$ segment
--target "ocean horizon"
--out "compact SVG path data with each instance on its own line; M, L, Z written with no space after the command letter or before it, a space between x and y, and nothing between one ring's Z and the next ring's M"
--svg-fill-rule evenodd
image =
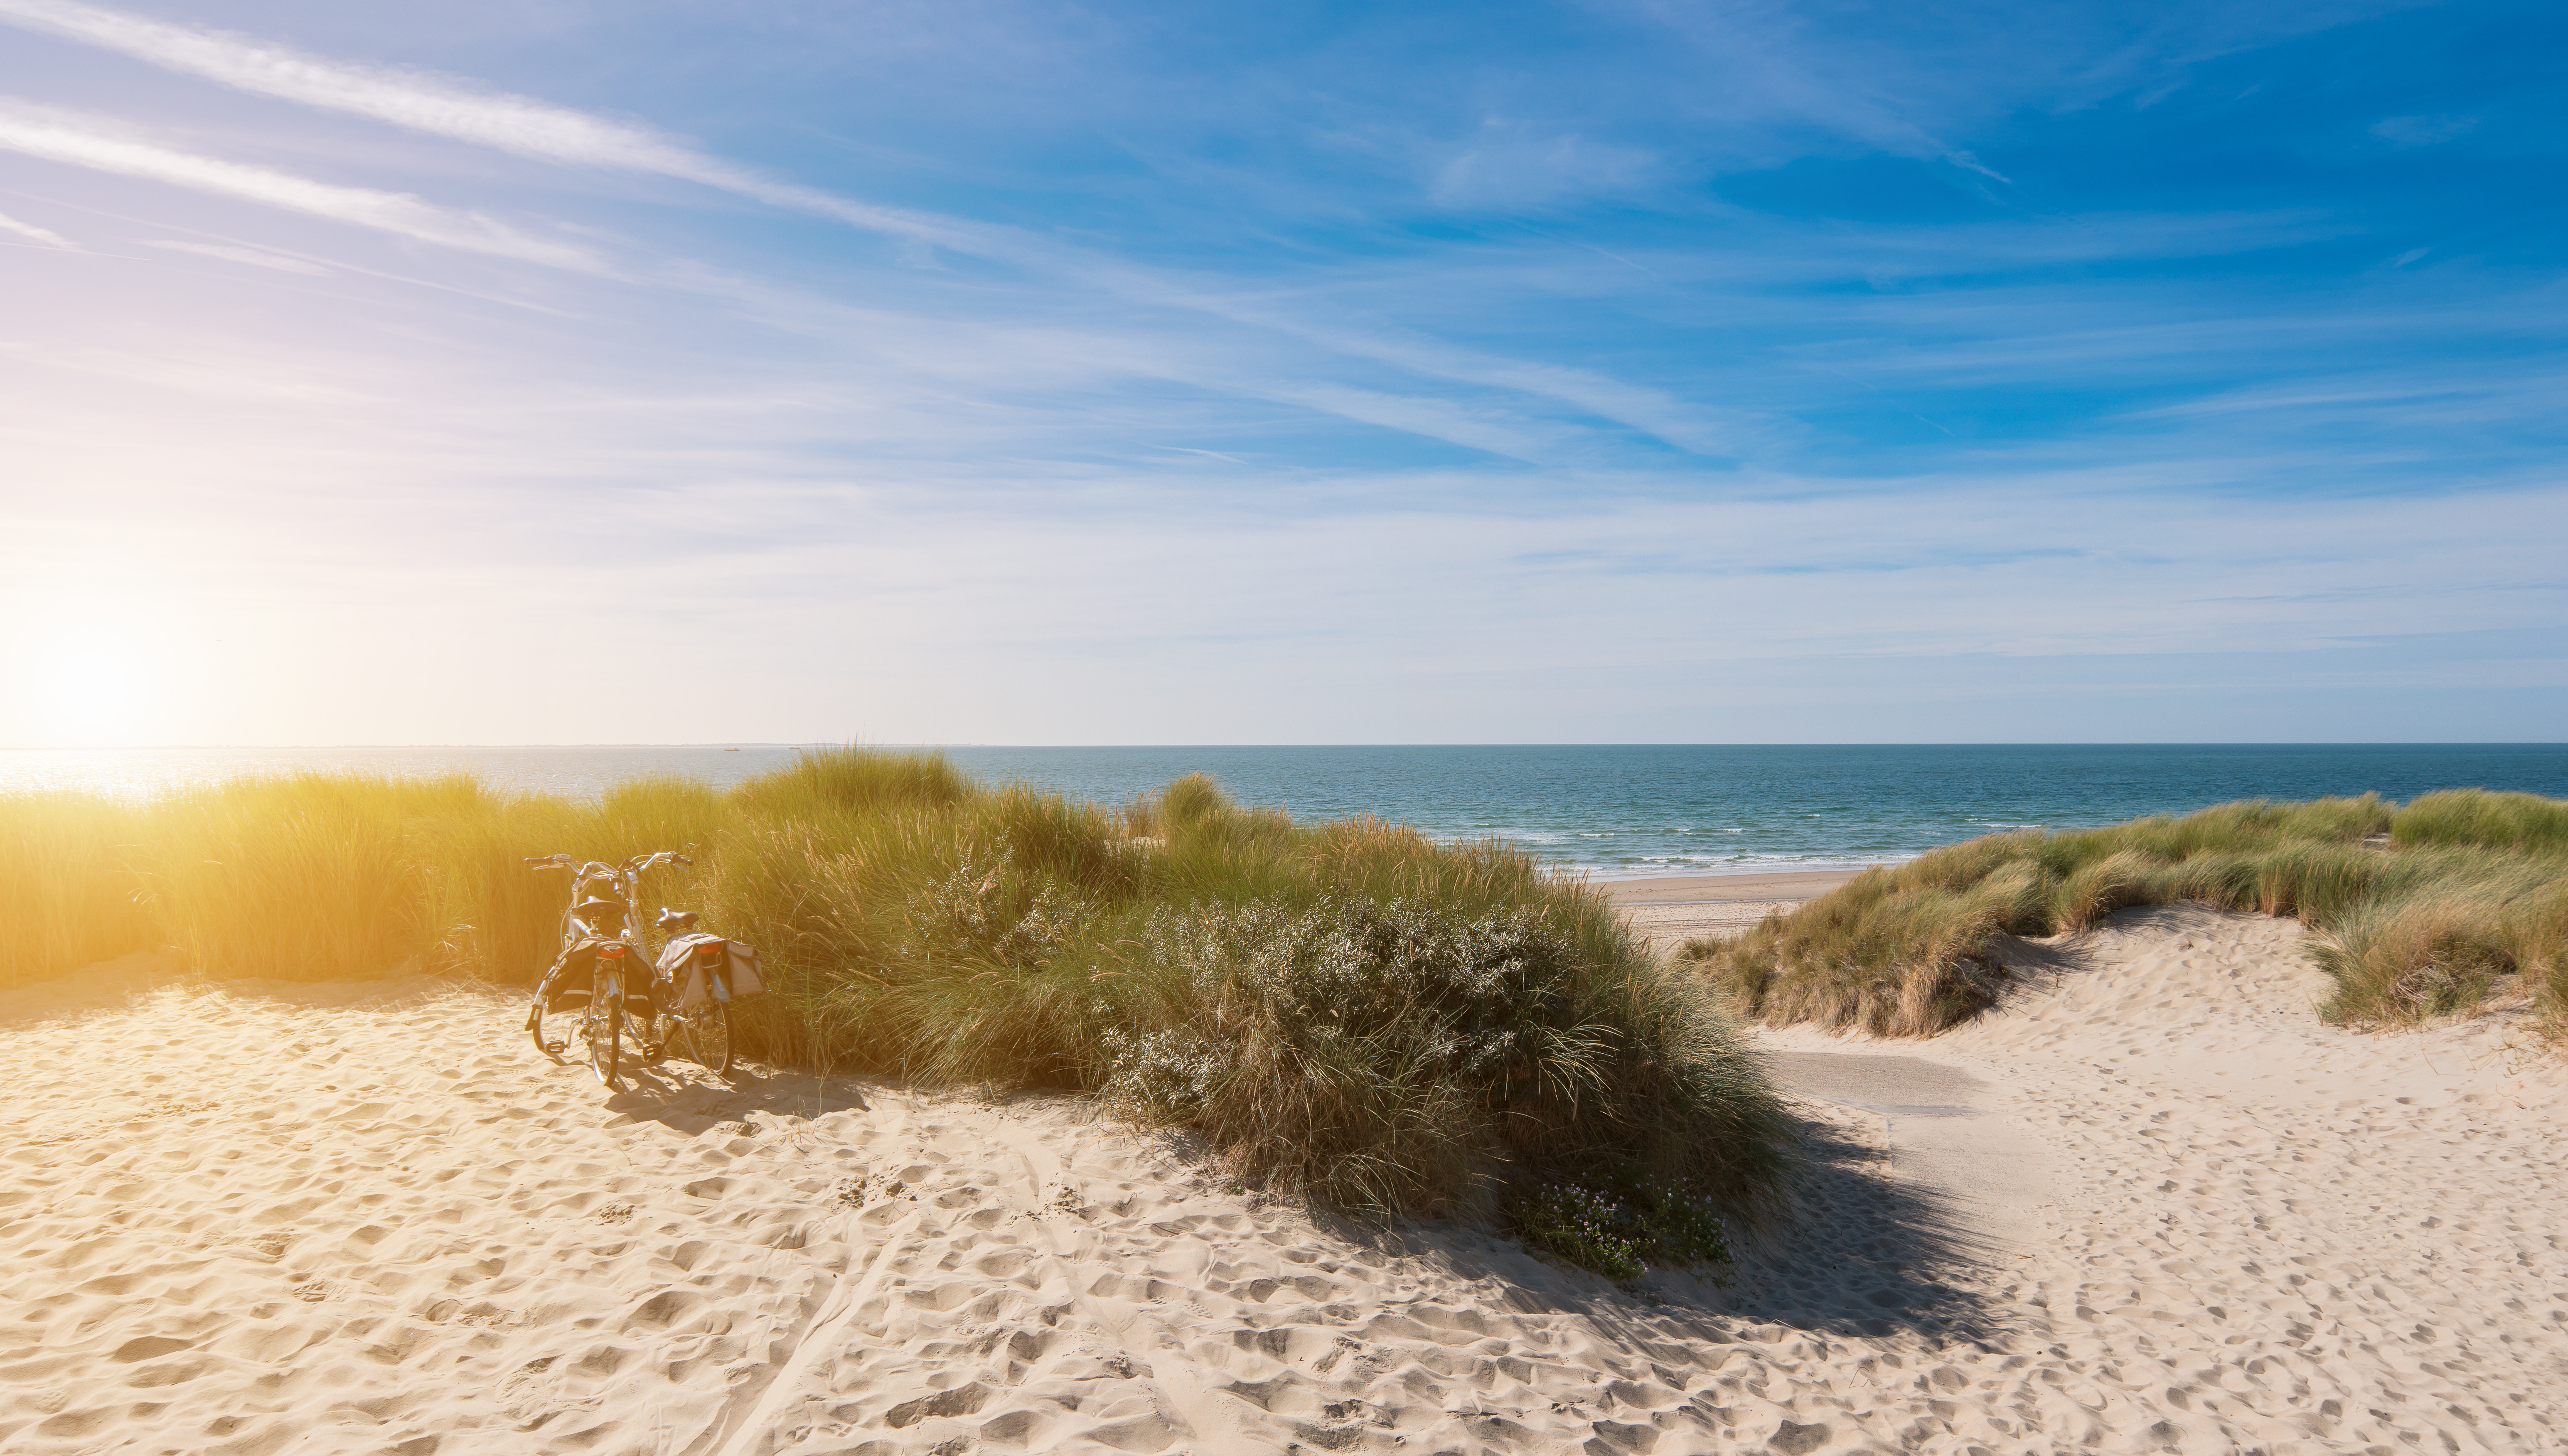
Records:
M1367 813L1412 824L1438 840L1509 839L1557 870L1610 877L1836 868L1896 862L1938 845L2011 829L2080 827L2246 798L2294 799L2373 792L2401 801L2437 788L2478 787L2568 796L2568 743L2264 744L1261 745L1011 746L962 744L871 745L939 751L975 777L1119 804L1190 772L1207 772L1238 800L1317 819ZM80 790L133 800L241 775L328 770L418 777L466 772L494 788L594 799L633 777L675 773L722 789L824 744L414 745L0 749L0 792Z

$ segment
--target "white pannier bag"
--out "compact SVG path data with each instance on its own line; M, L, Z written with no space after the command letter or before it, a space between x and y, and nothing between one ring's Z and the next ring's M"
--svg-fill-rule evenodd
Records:
M711 934L692 934L671 939L655 965L662 984L676 983L676 1009L681 1012L692 1012L710 1000L723 1003L766 993L756 951L748 945ZM715 956L698 954L705 948L717 948Z

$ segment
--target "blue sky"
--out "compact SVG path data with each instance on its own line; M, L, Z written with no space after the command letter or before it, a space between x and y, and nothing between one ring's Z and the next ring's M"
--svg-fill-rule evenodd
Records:
M2481 5L1768 5L1172 6L238 3L143 8L0 0L0 503L10 520L0 743L868 740L1003 742L2555 739L2568 702L2560 71L2568 21L2549 7Z

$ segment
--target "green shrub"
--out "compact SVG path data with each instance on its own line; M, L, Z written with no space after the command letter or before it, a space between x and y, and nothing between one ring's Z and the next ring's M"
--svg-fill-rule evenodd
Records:
M1120 1015L1104 1033L1108 1096L1153 1121L1201 1126L1252 1176L1310 1190L1339 1205L1400 1207L1469 1196L1471 1175L1518 1153L1508 1134L1600 1124L1615 1101L1617 1028L1580 1003L1578 948L1529 908L1461 922L1418 901L1377 902L1334 896L1307 910L1272 901L1154 914L1134 939Z
M1578 1183L1547 1183L1528 1192L1513 1209L1515 1227L1526 1242L1567 1261L1617 1280L1635 1280L1656 1266L1713 1267L1717 1272L1735 1260L1719 1201L1665 1180L1626 1178L1602 1187Z

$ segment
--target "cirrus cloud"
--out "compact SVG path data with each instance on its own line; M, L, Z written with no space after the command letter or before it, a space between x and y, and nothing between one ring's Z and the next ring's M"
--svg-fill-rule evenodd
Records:
M0 148L52 161L131 176L314 215L450 247L592 272L603 265L593 251L580 245L533 237L482 215L436 205L413 194L325 182L268 167L187 152L39 112L0 109Z

